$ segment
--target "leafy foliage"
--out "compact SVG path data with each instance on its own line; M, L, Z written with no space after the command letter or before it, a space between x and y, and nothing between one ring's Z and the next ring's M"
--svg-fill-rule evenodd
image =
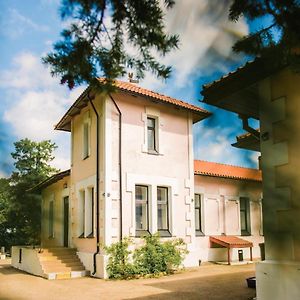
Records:
M186 246L182 239L169 240L164 242L161 242L158 234L143 237L145 244L133 251L128 250L131 242L129 239L125 239L106 248L106 252L110 255L107 268L109 278L120 279L124 279L142 276L158 276L162 274L172 274L181 264L185 255L187 254Z
M234 0L231 6L229 18L233 21L237 21L242 15L251 21L264 17L269 17L271 21L269 25L255 32L253 32L243 38L236 43L233 48L237 52L244 52L248 54L265 58L270 64L279 63L281 64L290 63L300 71L300 53L299 49L300 33L300 0Z
M62 84L67 84L70 89L75 85L83 83L96 83L95 77L103 76L111 80L124 75L127 67L136 70L138 78L143 78L145 71L152 71L157 77L166 78L170 75L171 68L162 64L154 58L154 51L163 56L178 46L178 36L165 34L164 19L164 14L159 0L62 0L61 11L62 20L68 19L72 20L69 26L61 32L62 40L53 45L55 50L42 59L45 63L51 66L51 75L60 76ZM176 1L170 0L163 0L166 8L172 7ZM127 50L130 45L131 51Z
M152 274L157 275L163 273L169 274L174 272L174 270L178 268L182 262L183 256L186 252L184 245L183 239L170 240L163 243L160 240L159 235L155 234L155 235L144 236L145 245L135 251L134 256L134 260L136 268L138 271L138 273L143 275Z
M121 241L113 244L109 247L106 248L106 253L111 256L109 256L108 266L107 267L107 271L109 275L109 278L118 279L126 279L132 277L135 273L134 266L130 261L130 257L131 253L128 249L129 246L131 241L126 238Z
M52 154L57 146L49 141L35 142L28 139L24 139L15 143L15 151L11 154L15 161L14 165L16 169L9 179L1 179L0 184L0 209L1 213L0 222L0 237L1 245L8 247L15 245L38 244L40 239L40 225L41 221L40 216L40 196L38 192L29 191L31 188L51 175L58 170L51 167L48 163L54 159Z

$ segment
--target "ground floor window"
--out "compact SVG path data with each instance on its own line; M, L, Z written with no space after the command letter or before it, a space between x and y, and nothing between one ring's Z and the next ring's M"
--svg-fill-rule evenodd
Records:
M54 236L54 202L55 201L51 200L49 202L49 218L48 216L49 220L49 238L53 238Z
M202 224L202 219L201 202L201 194L195 194L194 199L195 197L195 203L194 207L195 211L195 226L196 234L197 236L204 235L203 233Z
M95 220L94 213L95 215L94 206L94 187L89 187L80 191L79 190L78 209L78 234L80 238L90 238L94 237L94 218Z
M251 235L250 215L250 203L249 198L243 197L241 197L240 200L240 217L241 231L241 235Z
M81 190L80 192L79 190L78 208L78 233L80 238L82 238L84 237L85 221L85 190Z
M148 203L148 196L149 198L148 191L148 186L139 185L135 185L135 206L136 234L137 236L141 236L148 233L149 229L149 221L148 210L149 212Z
M170 236L169 225L169 205L168 188L166 187L157 187L157 229L161 237L162 236Z

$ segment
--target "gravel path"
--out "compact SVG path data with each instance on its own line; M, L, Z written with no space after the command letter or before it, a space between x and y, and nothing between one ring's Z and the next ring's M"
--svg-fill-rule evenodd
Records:
M85 278L66 280L59 280L51 281L19 271L11 267L8 260L0 260L0 300L60 300L64 299L77 300L90 300L138 299L152 300L156 299L167 300L179 299L215 300L220 299L231 300L245 300L252 299L255 295L255 290L247 287L245 278L254 276L254 264L233 266L209 264L204 265L197 268L189 269L179 274L155 279L144 279L124 281L109 281L91 278Z

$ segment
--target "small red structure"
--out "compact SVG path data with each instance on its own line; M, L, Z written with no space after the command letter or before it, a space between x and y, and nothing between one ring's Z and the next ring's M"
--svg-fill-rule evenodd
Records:
M234 236L210 236L210 247L212 248L215 244L228 249L228 265L232 264L231 263L231 251L229 251L233 248L250 248L250 258L251 262L253 260L252 255L252 251L253 243L244 239Z

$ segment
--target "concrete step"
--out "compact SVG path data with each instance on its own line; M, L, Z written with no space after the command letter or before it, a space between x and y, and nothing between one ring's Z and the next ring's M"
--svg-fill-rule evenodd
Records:
M75 256L74 255L70 255L58 256L48 255L50 256L40 256L39 258L40 262L55 261L60 260L58 261L66 262L73 261ZM77 260L79 260L78 257Z
M60 267L50 268L46 268L44 269L43 267L43 272L46 273L63 273L75 271L85 271L85 268L83 266L79 266L77 267Z
M51 248L47 249L42 249L40 253L39 254L40 256L49 255L69 255L76 254L76 249L69 248L71 249L65 248L60 248L62 249L56 248Z
M43 262L42 265L44 268L49 267L71 267L82 266L82 263L79 261L64 262L58 261L45 261L47 262Z
M81 262L76 253L76 249L74 249L59 247L61 248L51 248L43 249L41 253L39 253L39 257L40 263L46 278L51 279L61 279L76 278L86 276L88 273Z
M84 270L85 271L80 271L62 272L54 272L46 273L44 277L50 280L56 280L67 279L78 278L82 277L89 276L89 272Z

